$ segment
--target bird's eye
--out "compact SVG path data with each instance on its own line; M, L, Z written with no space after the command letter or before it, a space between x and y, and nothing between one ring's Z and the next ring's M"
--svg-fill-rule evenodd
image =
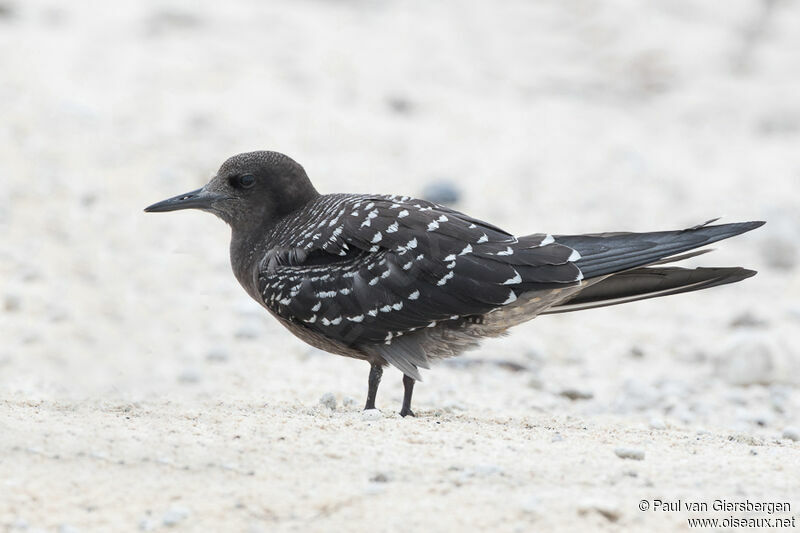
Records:
M240 187L245 188L250 188L255 185L255 176L247 174L238 177L237 182Z

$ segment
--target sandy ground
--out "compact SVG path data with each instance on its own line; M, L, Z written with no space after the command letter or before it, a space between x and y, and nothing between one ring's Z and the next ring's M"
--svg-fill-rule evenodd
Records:
M800 2L733 0L720 4L696 1L388 2L359 1L114 3L2 0L0 9L0 529L6 531L422 531L687 530L686 517L800 518L800 441L800 312ZM767 227L722 244L694 264L749 266L761 274L736 286L602 310L538 319L475 351L428 371L415 393L416 419L397 417L402 391L399 372L387 370L379 396L380 420L362 419L368 365L316 351L295 340L244 294L229 271L225 224L203 213L144 215L144 205L201 186L229 154L267 148L286 152L302 162L320 190L418 194L437 179L457 182L462 198L456 207L517 232L578 232L683 228L723 214L726 221L767 219ZM790 502L789 513L653 511L655 502ZM620 458L621 447L644 459Z

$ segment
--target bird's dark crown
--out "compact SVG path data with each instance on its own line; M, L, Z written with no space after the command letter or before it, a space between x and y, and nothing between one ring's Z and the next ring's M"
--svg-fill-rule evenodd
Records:
M319 195L310 181L303 167L289 157L278 152L266 151L255 151L235 155L224 162L215 177L202 189L216 198L207 209L226 221L235 230L245 230L253 226L267 226L299 208Z

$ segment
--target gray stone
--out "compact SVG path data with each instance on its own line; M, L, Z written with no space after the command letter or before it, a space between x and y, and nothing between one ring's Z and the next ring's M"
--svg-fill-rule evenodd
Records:
M789 426L785 427L782 433L782 438L791 440L796 442L800 440L800 430L796 427Z
M21 306L21 301L20 297L15 294L6 294L4 298L4 304L3 304L5 312L15 312L19 310Z
M662 394L654 387L650 384L646 383L641 380L628 379L623 382L622 388L615 399L613 404L616 411L623 413L627 413L635 411L644 411L656 407L662 399Z
M211 362L225 362L229 360L229 355L227 351L223 348L218 347L210 350L206 355L205 360Z
M177 525L188 517L190 513L187 509L180 507L173 507L166 512L163 516L162 521L165 526L172 527Z
M592 501L589 500L578 503L577 510L580 515L585 515L594 512L598 513L610 522L615 522L619 520L621 513L618 507L614 503L603 501Z
M361 416L362 420L370 421L374 421L383 418L383 414L377 409L369 409L362 411Z
M768 325L766 321L753 315L751 312L747 311L735 317L730 323L730 327L735 328L762 328Z
M390 476L387 474L383 472L379 472L375 474L370 478L370 482L377 483L385 483L390 481Z
M184 369L179 375L177 379L180 383L187 384L194 384L200 382L200 374L196 370L192 369Z
M358 403L356 399L351 396L346 396L342 398L342 406L348 409L355 407Z
M794 383L798 381L799 364L788 345L779 338L760 330L741 330L730 338L728 342L719 352L714 361L714 372L729 384L742 386L757 385L770 385L776 383Z
M328 392L328 393L323 394L319 401L319 403L331 410L335 410L337 406L337 401L333 393Z
M621 447L615 449L614 452L617 456L623 459L640 460L638 461L644 460L645 456L645 452L643 450L632 448L625 448Z
M467 469L464 473L464 477L487 477L497 475L502 475L503 471L499 466L492 464L479 464Z
M392 96L387 99L387 104L391 110L398 114L408 114L412 112L414 108L413 102L402 96Z
M242 326L236 331L234 335L236 339L245 340L253 340L258 338L260 334L260 331L254 327L248 326Z
M433 181L424 187L422 194L422 198L431 202L439 204L449 205L458 203L461 197L461 192L457 185L452 181L445 179Z
M790 270L796 267L798 260L798 251L796 243L786 236L779 235L766 238L763 242L761 247L762 255L766 263L772 268L784 270Z
M582 390L574 388L566 388L559 392L559 395L567 398L574 401L579 400L588 400L593 398L594 396L593 392L586 390Z

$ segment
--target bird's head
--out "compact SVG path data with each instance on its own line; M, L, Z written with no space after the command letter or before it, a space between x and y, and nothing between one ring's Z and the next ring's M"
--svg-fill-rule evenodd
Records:
M162 212L193 208L211 212L227 222L234 230L267 225L294 211L318 195L301 165L282 153L267 151L257 151L235 155L224 162L214 178L202 188L161 201L145 208L145 212Z

